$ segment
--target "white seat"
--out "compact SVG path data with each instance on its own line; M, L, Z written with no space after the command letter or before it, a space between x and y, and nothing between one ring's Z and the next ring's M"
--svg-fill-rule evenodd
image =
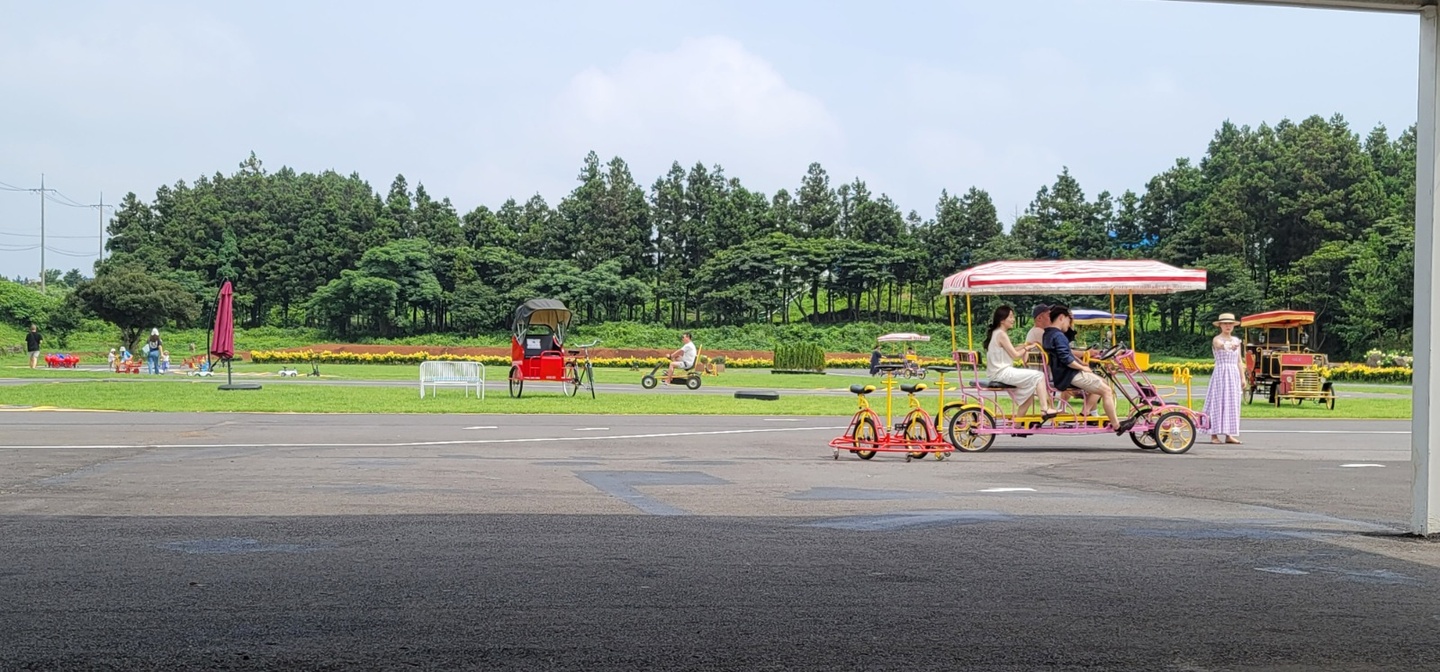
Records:
M469 361L423 361L420 368L420 396L424 399L427 385L429 386L433 395L438 393L436 389L440 386L459 386L464 388L467 398L469 389L473 386L476 390L479 398L484 399L484 381L485 375L483 363Z

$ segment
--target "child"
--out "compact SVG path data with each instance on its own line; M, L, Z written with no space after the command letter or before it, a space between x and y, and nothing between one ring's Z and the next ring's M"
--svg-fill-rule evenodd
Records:
M117 360L116 349L113 348L109 350L107 359L109 367L113 369L115 365Z
M167 374L170 360L170 353L166 350L162 348L161 353L161 361L160 372Z

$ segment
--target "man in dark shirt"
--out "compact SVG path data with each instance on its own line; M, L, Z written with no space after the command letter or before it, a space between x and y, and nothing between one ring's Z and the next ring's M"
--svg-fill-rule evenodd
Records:
M39 357L41 337L36 326L31 323L29 332L26 336L26 348L29 356L31 369L36 369Z
M1101 402L1111 426L1119 436L1130 430L1135 423L1134 417L1122 422L1117 419L1114 391L1103 378L1090 371L1088 367L1075 358L1070 348L1070 340L1065 334L1072 324L1073 317L1067 306L1057 305L1050 309L1050 326L1045 329L1041 344L1048 354L1051 370L1052 384L1056 390L1078 389L1085 393L1085 407L1093 409L1096 399Z

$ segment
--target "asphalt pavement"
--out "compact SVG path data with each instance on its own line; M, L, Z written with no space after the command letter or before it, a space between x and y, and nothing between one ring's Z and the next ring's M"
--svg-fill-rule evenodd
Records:
M843 418L616 416L158 414L12 411L0 413L0 669L602 669L1361 670L1437 668L1434 631L1440 620L1440 545L1401 536L1409 502L1408 422L1248 421L1242 446L1198 445L1185 456L1143 452L1114 436L1001 438L989 452L911 462L885 453L869 461L825 447Z

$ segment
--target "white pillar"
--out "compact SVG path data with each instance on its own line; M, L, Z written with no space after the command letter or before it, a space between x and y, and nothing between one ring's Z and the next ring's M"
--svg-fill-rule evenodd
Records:
M1436 234L1437 155L1440 151L1437 111L1440 106L1437 78L1440 74L1440 23L1436 7L1427 6L1421 10L1418 117L1417 122L1417 170L1414 311L1414 387L1412 425L1412 532L1422 535L1440 534L1440 460L1436 454L1436 438L1431 434L1440 424L1440 385L1440 379L1432 375L1434 336L1440 332L1440 308L1434 288L1434 265L1440 251Z

